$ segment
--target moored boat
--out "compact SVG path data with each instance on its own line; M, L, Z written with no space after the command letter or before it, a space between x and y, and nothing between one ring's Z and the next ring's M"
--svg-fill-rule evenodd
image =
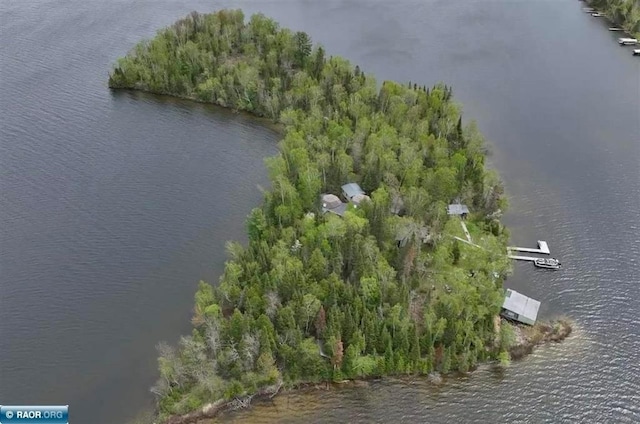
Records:
M640 56L640 49L634 49L633 51L633 55L636 56L636 55Z
M636 45L638 42L638 40L634 38L619 38L618 41L620 45Z
M554 258L548 258L550 259L543 258L539 258L534 261L534 264L536 267L550 269L560 269L561 265L560 261Z

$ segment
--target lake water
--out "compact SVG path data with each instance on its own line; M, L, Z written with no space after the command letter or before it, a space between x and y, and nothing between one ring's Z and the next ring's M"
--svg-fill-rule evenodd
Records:
M262 158L274 154L277 135L247 117L214 108L147 95L109 92L105 82L111 63L139 41L194 9L204 13L225 7L242 7L247 14L261 11L290 28L306 31L331 53L345 56L379 78L433 84L441 80L452 86L469 119L476 119L493 152L491 161L505 179L512 207L506 219L515 245L532 247L543 238L565 267L561 272L545 272L519 262L506 285L542 301L542 318L563 314L576 320L576 334L562 344L545 347L503 371L485 367L465 377L449 378L439 387L422 380L378 382L367 387L291 394L226 417L227 422L403 422L640 423L640 131L640 60L615 42L620 34L606 31L607 23L581 12L582 3L574 0L542 1L299 1L4 1L0 2L0 305L0 403L69 403L73 423L122 424L150 403L148 388L157 378L154 345L188 332L193 292L199 279L216 282L225 258L224 244L227 239L243 239L244 217L261 200L258 186L267 184Z

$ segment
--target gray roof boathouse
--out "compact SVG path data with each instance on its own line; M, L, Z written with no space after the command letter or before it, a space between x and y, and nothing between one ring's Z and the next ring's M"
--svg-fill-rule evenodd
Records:
M541 302L523 295L511 289L507 289L504 302L501 311L501 315L506 318L530 325L534 325L536 321L539 308L540 308Z

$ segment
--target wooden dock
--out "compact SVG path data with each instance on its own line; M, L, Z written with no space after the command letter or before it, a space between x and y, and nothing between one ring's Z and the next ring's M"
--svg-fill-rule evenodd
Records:
M510 259L526 261L530 261L532 262L539 258L527 256L513 255L508 255L508 256Z
M550 254L550 251L548 245L546 241L540 241L540 240L537 242L539 247L538 249L530 248L515 247L513 246L508 247L509 252L510 251L514 251L530 253L549 254ZM534 258L530 260L534 260L536 258ZM527 259L525 260L529 260L531 259Z

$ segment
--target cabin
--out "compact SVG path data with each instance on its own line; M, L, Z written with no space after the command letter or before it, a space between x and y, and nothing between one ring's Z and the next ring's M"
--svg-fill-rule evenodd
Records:
M338 197L332 194L324 194L320 196L321 205L323 214L326 213L333 213L339 216L343 217L347 207L347 204L343 203Z
M345 200L351 202L354 198L359 199L360 197L355 196L359 196L367 195L357 183L349 183L342 186L342 194Z
M458 203L454 203L456 204L452 204L448 205L448 215L453 216L459 216L463 219L467 219L466 218L469 213L469 208L465 205Z
M501 315L506 318L525 324L531 325L535 324L541 303L536 300L523 295L511 289L507 289L501 311Z

